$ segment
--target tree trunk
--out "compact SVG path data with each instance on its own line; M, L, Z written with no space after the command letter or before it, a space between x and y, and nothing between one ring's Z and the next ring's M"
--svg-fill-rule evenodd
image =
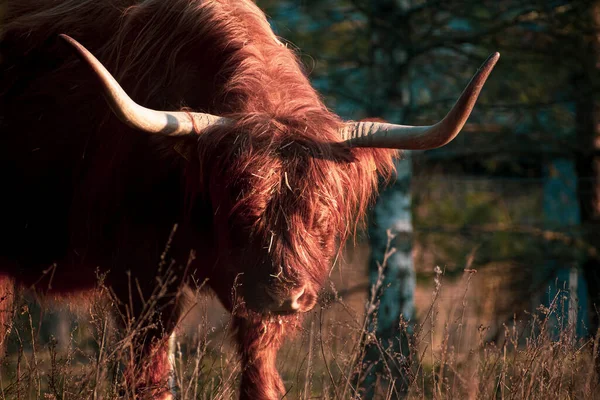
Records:
M557 338L562 330L573 327L574 338L585 335L584 329L587 325L587 308L585 291L586 287L580 268L581 258L574 252L564 249L565 258L560 260L550 259L546 261L546 268L541 273L538 279L534 279L534 285L538 286L542 281L546 289L543 294L542 303L548 306L552 304L559 291L568 291L568 299L565 303L562 295L558 297L557 312L566 314L561 319L555 318L553 322L556 329L554 333ZM578 201L578 183L576 167L572 158L563 157L552 158L545 166L545 174L543 207L546 228L552 231L559 231L574 235L578 233L573 229L579 227L581 222L580 209ZM538 305L539 298L537 298L534 308ZM556 244L548 244L548 246L556 246Z
M384 191L379 198L371 217L369 231L371 247L369 266L370 282L376 289L377 310L369 316L368 331L374 333L379 345L367 342L363 365L367 372L361 385L364 391L364 398L374 398L377 388L393 387L387 398L403 398L409 383L407 378L411 376L410 369L410 355L408 341L409 326L401 322L414 320L414 293L416 282L412 258L412 238L413 234L411 212L411 193L410 189L412 168L410 154L408 153L397 164L398 177L395 183ZM385 253L393 249L395 251L387 258ZM389 385L390 381L394 381L394 385Z
M384 398L395 399L405 397L411 376L409 338L411 325L403 322L415 323L414 296L416 280L412 257L412 244L413 234L411 208L411 186L412 164L410 152L406 151L397 163L397 179L381 193L370 218L369 233L371 252L369 263L369 276L372 287L376 287L374 312L368 315L368 331L373 334L366 337L361 387L365 399L375 398L379 390L384 390ZM403 110L390 110L390 99L400 97L405 106L409 104L407 76L407 53L403 48L399 48L393 37L389 35L389 28L381 26L375 21L381 18L388 18L398 24L396 33L401 33L408 47L410 40L410 24L401 15L411 4L407 1L379 0L370 3L370 32L371 42L369 79L371 88L379 89L368 91L372 97L370 103L370 116L389 116L395 121L400 120L398 113ZM386 258L386 252L392 249L394 253ZM398 23L399 19L404 19L403 23ZM374 337L378 344L372 342Z

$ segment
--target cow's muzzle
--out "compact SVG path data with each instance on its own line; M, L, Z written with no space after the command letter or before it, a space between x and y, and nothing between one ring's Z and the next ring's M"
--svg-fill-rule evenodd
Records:
M311 310L314 306L316 302L317 296L310 291L311 290L306 286L290 291L287 296L281 297L271 296L273 301L269 310L274 313L289 314L300 312L306 312Z
M298 287L284 291L268 286L257 287L255 290L245 291L245 302L247 307L255 311L265 314L291 314L307 312L311 310L315 305L317 301L317 293L308 285Z

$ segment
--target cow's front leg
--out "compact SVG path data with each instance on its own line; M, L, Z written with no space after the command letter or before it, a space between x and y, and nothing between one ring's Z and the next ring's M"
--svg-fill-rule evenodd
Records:
M276 356L285 336L286 330L292 330L287 321L274 317L258 317L245 319L238 316L235 320L237 331L236 339L242 362L242 375L240 391L240 399L272 400L281 398L285 392L285 388L276 367Z
M172 392L173 367L171 356L171 348L169 334L160 337L148 338L151 344L142 348L140 355L132 359L133 363L129 366L127 376L129 381L128 384L133 385L129 389L133 389L134 398L146 400L171 400L174 398Z
M174 300L172 297L155 295L154 303L139 301L135 302L138 298L152 299L151 295L132 297L130 302L121 300L121 315L131 315L130 326L124 326L126 338L130 338L126 350L128 358L125 373L124 397L140 400L170 400L174 398L172 394L173 374L173 367L170 355L170 339L175 331L181 314L183 300L178 295ZM111 286L118 299L126 299L128 288L123 285L115 284ZM166 293L174 293L177 289L167 288ZM141 294L148 293L142 285Z

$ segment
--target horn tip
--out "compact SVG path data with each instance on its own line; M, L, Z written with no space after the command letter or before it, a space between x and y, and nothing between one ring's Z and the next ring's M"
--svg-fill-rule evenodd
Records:
M486 64L490 64L494 65L496 64L500 57L500 53L496 51L490 55L486 61Z
M482 76L484 80L484 81L495 66L497 63L500 57L500 53L498 52L494 52L489 56L481 66L478 71L478 75Z

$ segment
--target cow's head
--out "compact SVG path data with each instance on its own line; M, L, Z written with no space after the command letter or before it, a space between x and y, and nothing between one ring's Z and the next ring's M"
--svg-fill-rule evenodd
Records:
M484 83L499 57L496 52L483 64L446 117L434 126L414 127L375 122L342 122L323 108L321 113L300 110L292 115L269 115L258 113L221 117L202 113L157 111L145 108L132 101L111 75L92 54L71 38L63 36L76 50L81 59L95 72L103 86L108 103L121 120L132 127L152 134L173 136L197 135L199 159L213 170L199 173L212 209L217 249L225 278L237 277L241 296L248 309L260 312L291 313L307 311L314 307L318 292L339 250L338 242L346 238L358 215L362 215L377 186L377 168L382 168L384 175L391 167L391 153L380 149L424 150L442 146L451 141L460 131L468 118Z
M310 310L316 302L317 294L339 251L338 241L343 241L355 224L356 215L362 215L377 186L377 175L388 172L393 168L392 157L394 152L384 150L377 152L365 149L350 149L347 145L314 139L338 135L339 120L335 118L320 122L288 119L283 121L260 115L242 116L229 126L216 127L199 138L200 159L212 169L202 174L213 211L215 237L218 241L220 262L234 274L239 273L238 288L246 305L253 310L287 313ZM317 129L321 135L317 136L310 132Z

